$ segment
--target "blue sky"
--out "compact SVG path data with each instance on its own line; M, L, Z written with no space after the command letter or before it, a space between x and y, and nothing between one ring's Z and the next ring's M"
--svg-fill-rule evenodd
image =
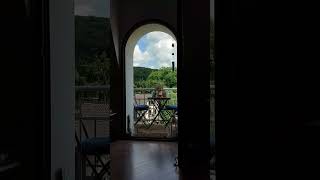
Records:
M172 61L176 62L175 63L175 66L177 66L176 60L177 46L176 41L169 35L165 33L157 31L154 31L149 33L145 35L140 39L135 47L134 51L133 60L134 66L146 67L155 69L159 69L161 67L171 67L172 65ZM174 47L172 47L172 43L174 43ZM174 53L174 55L171 54Z

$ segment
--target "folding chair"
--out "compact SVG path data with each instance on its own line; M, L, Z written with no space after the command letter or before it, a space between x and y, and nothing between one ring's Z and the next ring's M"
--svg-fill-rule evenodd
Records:
M103 180L106 173L110 176L110 159L108 159L105 163L101 157L101 156L104 155L110 156L110 148L111 140L107 138L89 138L81 142L76 134L76 138L78 150L81 154L87 164L88 164L92 171L93 175L96 180ZM92 160L87 156L93 156L95 160L97 159L100 164L101 165L97 165L96 162L92 162ZM97 170L99 169L96 167L101 167L101 170Z
M145 126L149 126L144 122L146 121L143 121L143 118L148 111L149 110L149 106L144 104L140 105L142 104L137 104L136 99L135 97L134 99L135 103L134 105L135 121L134 125L137 125L139 121L142 121Z
M111 139L108 137L96 137L96 120L102 120L106 121L110 120L110 114L109 109L107 105L102 103L84 103L80 105L80 115L79 119L80 131L80 139L76 132L75 136L77 145L77 150L85 161L85 168L84 175L86 176L87 169L87 165L89 166L92 172L92 176L93 176L95 180L103 180L106 174L110 175L110 149ZM94 137L90 137L87 129L84 123L85 120L90 121L94 120ZM82 135L81 134L82 130L84 131L85 139L81 140ZM104 162L102 156L107 156L107 158Z
M170 118L165 124L165 126L166 128L169 123L177 120L177 117L176 117L178 114L178 107L175 105L167 105L165 108L165 110L172 112L170 114Z

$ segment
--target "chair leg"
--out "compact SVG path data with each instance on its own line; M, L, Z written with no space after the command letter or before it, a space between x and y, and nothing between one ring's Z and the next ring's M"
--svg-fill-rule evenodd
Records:
M106 173L109 175L110 175L110 167L111 161L109 157L108 156L106 162L103 162L100 156L99 155L98 159L102 166L102 168L99 173L101 178L101 180Z
M138 113L137 111L138 116L139 116L136 121L134 125L137 125L138 122L141 121L144 116L147 112L147 110L143 111L142 113ZM142 121L145 126L147 126L147 124L143 121Z
M139 116L138 117L134 125L136 125L140 120L141 122L141 120L143 117L144 113L142 114L138 112L135 113Z
M170 118L165 124L165 126L166 128L171 121L172 123L172 119L176 119L175 118L176 111L173 111L171 115L170 113Z
M96 157L98 161L101 165L102 168L99 172L97 169L98 166L94 166L87 156L85 156L85 158L89 166L93 172L94 176L96 180L103 180L104 175L107 173L109 173L110 167L110 162L109 158L105 164L99 155L95 155L95 159Z
M85 158L89 166L93 172L95 176L98 176L99 174L95 167L91 162L87 156L85 156Z
M102 179L105 174L108 173L109 173L110 169L110 160L109 160L105 163L102 161L100 162L102 166L102 168L99 173L99 177Z

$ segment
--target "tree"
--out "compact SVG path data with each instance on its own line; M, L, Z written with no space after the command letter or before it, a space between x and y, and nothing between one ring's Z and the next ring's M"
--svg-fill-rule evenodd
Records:
M177 80L176 76L177 76L176 72L176 68L175 71L172 71L170 67L162 67L157 71L153 71L148 77L146 81L147 81L147 86L150 87L154 87L157 85L163 85L161 86L172 88L177 86Z
M80 62L77 66L76 71L76 85L104 85L109 84L110 78L109 74L108 74L110 70L110 58L108 57L106 52L105 51L100 54L96 54L92 57L87 57L80 60Z

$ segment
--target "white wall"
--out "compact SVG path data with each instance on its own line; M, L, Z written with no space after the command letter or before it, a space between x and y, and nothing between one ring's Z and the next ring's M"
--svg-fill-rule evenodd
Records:
M125 62L126 92L126 119L129 115L130 119L130 123L129 125L131 133L135 132L134 131L134 105L133 107L134 101L134 88L133 75L134 77L133 70L133 57L134 49L137 43L141 37L150 32L156 31L160 31L168 34L174 38L176 41L176 38L172 31L170 30L166 27L162 25L153 23L151 24L144 25L138 28L132 33L127 42L125 49ZM126 132L129 132L128 128Z
M51 79L51 180L55 179L55 174L58 169L62 168L66 175L66 179L71 180L75 180L75 170L74 166L75 162L74 137L74 119L73 115L74 105L74 62L75 58L74 51L74 46L75 42L74 37L74 27L73 4L73 0L50 0L49 8L50 14L50 45Z
M127 127L129 126L126 126L126 133L131 132L131 136L132 135L134 128L133 122L134 118L134 98L133 100L134 94L133 90L134 92L133 86L134 82L133 77L134 76L133 69L133 50L135 45L134 45L130 43L126 47L126 62L125 66L126 76L125 75L126 83L126 118L127 118L129 117L130 121L129 123L130 131ZM126 120L127 123L127 119L126 119Z

